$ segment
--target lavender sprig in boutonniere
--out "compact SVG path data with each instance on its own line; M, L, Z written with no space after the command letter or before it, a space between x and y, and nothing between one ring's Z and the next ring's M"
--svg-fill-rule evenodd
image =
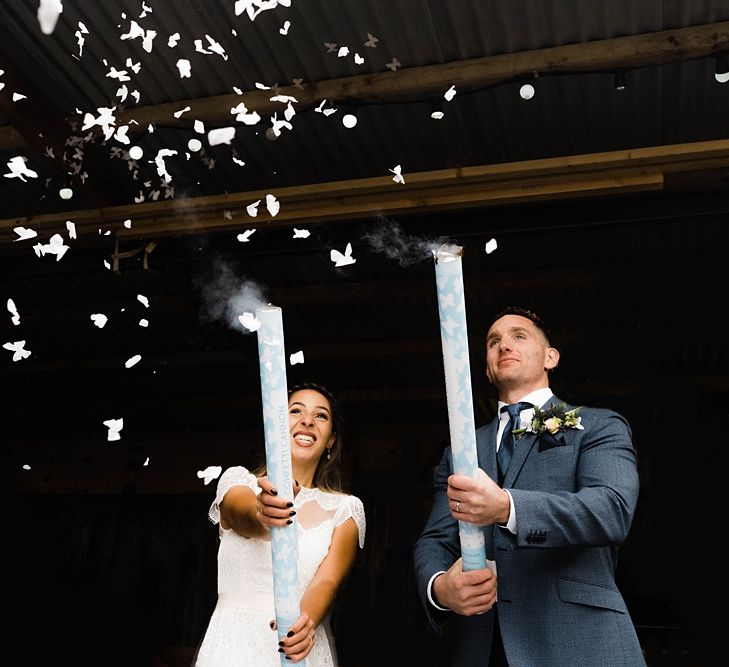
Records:
M546 434L553 436L568 429L572 429L585 430L581 423L581 418L578 414L582 407L578 407L568 410L565 402L552 406L546 410L542 410L535 406L533 417L526 428L517 429L512 432L517 439L527 433L536 433L538 438Z

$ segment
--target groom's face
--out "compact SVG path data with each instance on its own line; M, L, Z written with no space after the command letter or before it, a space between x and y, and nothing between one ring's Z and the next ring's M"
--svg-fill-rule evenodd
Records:
M486 342L486 369L488 380L498 388L507 387L512 388L521 387L528 388L547 386L547 371L556 366L559 355L555 348L550 347L544 334L530 319L517 315L508 314L493 322L488 332Z

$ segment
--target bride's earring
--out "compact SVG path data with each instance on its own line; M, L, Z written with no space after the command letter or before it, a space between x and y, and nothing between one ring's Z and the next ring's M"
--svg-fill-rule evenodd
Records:
M331 458L331 448L328 448L327 455L327 460L330 460Z

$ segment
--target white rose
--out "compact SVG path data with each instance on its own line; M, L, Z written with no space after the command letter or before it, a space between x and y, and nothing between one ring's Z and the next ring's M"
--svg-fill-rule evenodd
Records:
M545 427L552 435L558 432L561 425L561 420L556 417L552 417L548 419L543 423Z

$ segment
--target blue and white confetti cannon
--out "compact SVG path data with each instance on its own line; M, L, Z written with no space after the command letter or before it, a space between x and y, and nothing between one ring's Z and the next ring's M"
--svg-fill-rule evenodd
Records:
M261 324L257 332L267 472L269 479L282 497L293 498L293 477L289 427L287 382L282 317L282 310L278 307L269 304L256 309L256 317ZM295 520L291 525L271 528L271 546L272 550L274 605L279 640L285 637L291 626L299 616L297 525ZM282 653L280 657L282 667L290 664Z
M444 245L434 252L436 282L445 376L450 435L454 472L476 478L478 466L471 380L462 265L462 246ZM485 538L481 527L459 520L459 533L464 571L486 568Z

